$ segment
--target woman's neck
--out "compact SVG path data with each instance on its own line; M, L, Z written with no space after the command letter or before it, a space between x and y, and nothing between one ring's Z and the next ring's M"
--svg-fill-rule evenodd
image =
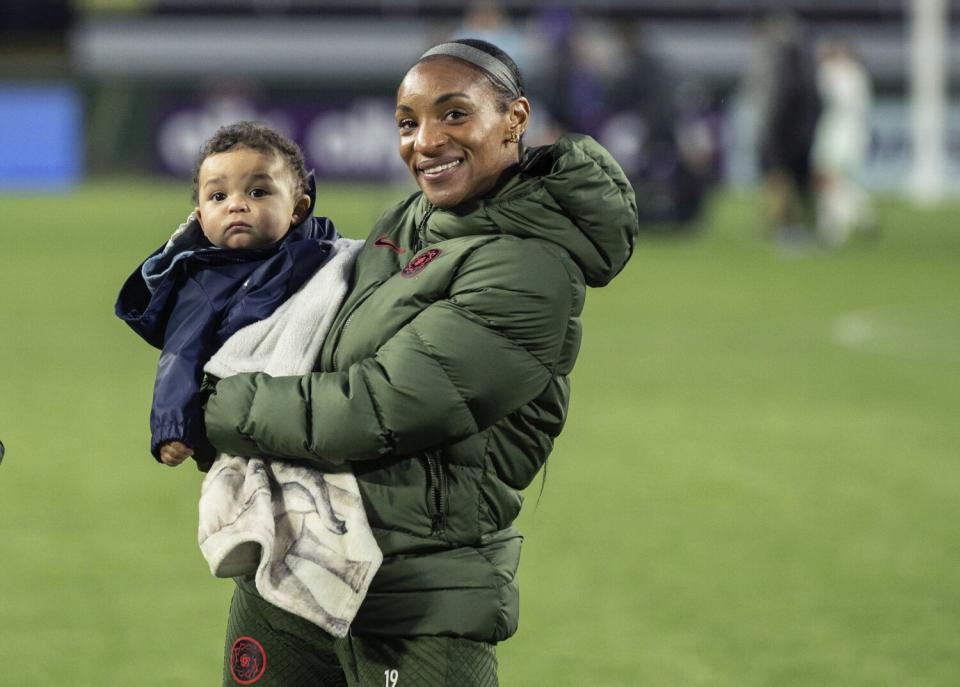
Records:
M503 187L519 173L520 167L519 162L515 162L503 170L490 190L477 199L493 197L498 194Z

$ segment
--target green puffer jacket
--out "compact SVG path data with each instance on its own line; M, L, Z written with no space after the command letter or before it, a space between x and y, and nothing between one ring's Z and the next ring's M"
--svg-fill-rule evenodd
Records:
M381 217L358 258L352 290L332 326L314 373L300 378L245 374L219 381L206 409L207 436L218 449L239 454L352 463L370 523L386 558L351 628L355 635L450 635L497 642L516 632L519 601L515 577L522 537L512 525L521 508L522 494L545 461L564 422L569 396L568 377L579 349L585 285L602 286L615 276L630 257L638 230L634 193L617 163L590 137L567 135L553 145L526 150L519 172L490 197L449 209L435 208L418 192Z

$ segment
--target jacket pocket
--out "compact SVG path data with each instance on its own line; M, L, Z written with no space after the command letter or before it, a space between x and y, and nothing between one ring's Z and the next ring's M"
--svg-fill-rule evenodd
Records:
M427 501L428 511L431 516L431 534L439 536L445 532L447 526L448 506L448 490L447 479L440 454L435 453L429 453L424 458L427 474Z

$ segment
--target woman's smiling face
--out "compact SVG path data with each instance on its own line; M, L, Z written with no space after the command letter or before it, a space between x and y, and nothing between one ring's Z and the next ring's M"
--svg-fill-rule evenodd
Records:
M497 94L492 85L480 71L457 59L443 57L419 62L406 75L398 90L396 119L400 134L400 155L429 201L439 207L448 208L483 195L492 189L503 171L518 162L518 146L507 142L511 132L521 133L526 125L529 106L525 98L518 98L501 113Z

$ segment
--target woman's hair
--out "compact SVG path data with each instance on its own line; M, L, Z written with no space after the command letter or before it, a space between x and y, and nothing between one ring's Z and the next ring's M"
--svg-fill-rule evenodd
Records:
M193 200L196 204L199 199L198 189L200 168L205 159L215 154L224 152L237 148L246 148L260 152L279 156L292 175L295 186L295 197L308 192L307 173L302 152L297 144L282 134L262 123L247 121L242 121L233 124L222 126L202 145L193 170Z
M492 43L478 39L467 38L454 40L436 47L425 54L417 63L442 57L452 57L466 62L479 71L490 83L497 95L497 104L499 112L506 112L510 103L518 97L525 96L526 92L524 82L520 71L514 60L504 51ZM507 80L513 83L506 83L481 65L459 55L434 51L449 43L464 45L480 51L502 63L508 73Z

